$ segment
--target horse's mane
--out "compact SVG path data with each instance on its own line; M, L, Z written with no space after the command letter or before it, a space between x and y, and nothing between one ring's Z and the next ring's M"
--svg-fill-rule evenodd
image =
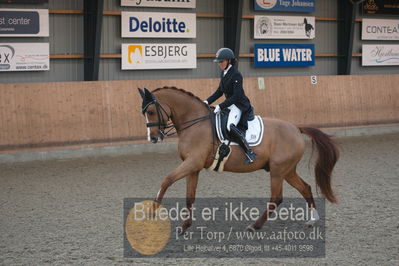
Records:
M152 93L154 93L161 90L165 90L168 89L181 92L195 99L205 105L206 105L200 98L196 96L192 93L183 89L178 88L174 87L169 87L165 86L161 88L158 88L152 91Z

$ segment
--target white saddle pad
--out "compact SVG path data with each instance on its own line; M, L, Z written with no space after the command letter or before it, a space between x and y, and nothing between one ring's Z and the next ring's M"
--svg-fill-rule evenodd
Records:
M252 121L248 121L248 129L246 132L246 141L248 142L249 146L256 146L260 144L262 140L264 131L264 126L262 118L260 116L256 115L254 119ZM228 143L228 140L224 138L223 134L222 133L220 117L220 113L216 114L215 124L217 135L220 141L226 144ZM239 145L236 143L231 141L230 145Z

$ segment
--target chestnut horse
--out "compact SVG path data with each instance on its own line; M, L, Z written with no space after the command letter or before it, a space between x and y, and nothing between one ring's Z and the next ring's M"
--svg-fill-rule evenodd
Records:
M270 172L271 188L270 202L261 216L247 229L252 230L259 229L264 225L269 215L282 201L282 192L284 180L297 189L304 198L315 216L306 224L311 225L319 219L310 186L296 172L297 165L304 153L305 143L302 134L308 135L311 139L318 152L318 156L315 167L315 174L316 182L322 193L331 203L337 202L331 187L331 177L332 171L338 159L339 155L337 146L330 137L318 129L309 127L298 127L288 122L276 119L263 118L265 130L262 141L258 146L252 147L257 156L254 162L250 164L245 164L245 154L238 145L231 146L232 152L225 165L224 171L244 173L263 169ZM186 198L187 208L191 211L195 199L199 173L202 169L210 167L214 159L216 148L220 143L214 133L211 117L213 113L209 106L191 93L174 87L157 88L152 93L147 90L138 89L143 100L142 107L142 113L146 116L147 124L148 140L154 143L163 138L165 134L164 130L169 127L166 123L171 120L178 136L178 151L183 162L164 178L154 204L155 209L159 206L169 186L186 176ZM182 226L182 232L186 231L193 221L189 216Z

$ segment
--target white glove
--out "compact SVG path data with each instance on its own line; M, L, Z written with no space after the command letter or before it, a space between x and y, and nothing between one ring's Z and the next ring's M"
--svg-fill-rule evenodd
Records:
M209 105L207 100L204 100L203 102L208 105Z
M221 111L221 109L219 105L216 105L214 112L215 113L217 113Z

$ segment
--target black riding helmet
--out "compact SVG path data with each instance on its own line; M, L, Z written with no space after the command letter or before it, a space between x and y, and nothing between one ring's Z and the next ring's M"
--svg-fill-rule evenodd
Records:
M227 48L221 48L216 52L216 56L214 60L213 61L217 63L221 62L225 60L231 60L231 63L234 63L235 61L235 57L234 53L231 49Z

